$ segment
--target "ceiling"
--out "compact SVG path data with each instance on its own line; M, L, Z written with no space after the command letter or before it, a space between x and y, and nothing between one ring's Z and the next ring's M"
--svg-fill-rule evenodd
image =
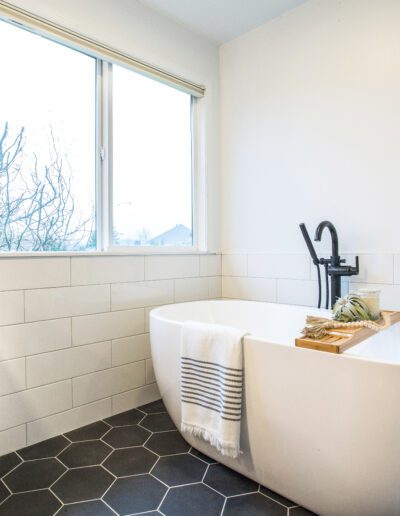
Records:
M190 29L219 44L226 42L303 3L308 0L139 0L145 5L180 23Z

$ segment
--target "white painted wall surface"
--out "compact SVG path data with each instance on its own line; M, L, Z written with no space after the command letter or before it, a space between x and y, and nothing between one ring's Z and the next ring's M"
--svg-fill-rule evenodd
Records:
M320 220L329 219L337 226L342 253L400 253L400 2L392 0L311 0L301 6L226 44L221 47L222 157L222 248L224 252L245 253L304 253L306 249L298 227L299 222L305 222L312 234ZM330 238L325 234L318 250L330 251Z

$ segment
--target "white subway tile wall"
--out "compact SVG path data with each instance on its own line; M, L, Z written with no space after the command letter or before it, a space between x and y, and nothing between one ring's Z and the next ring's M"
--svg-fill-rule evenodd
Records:
M180 255L154 256L87 256L31 258L0 258L0 455L40 441L106 417L152 401L159 398L152 365L149 334L149 312L153 307L181 301L208 299L221 297L221 255Z
M318 298L316 269L307 254L222 254L222 298L256 300L310 306L317 306ZM360 254L359 258L360 262L360 275L347 278L343 278L342 295L360 288L375 288L381 290L381 304L383 308L400 310L400 254ZM349 265L355 265L355 255L345 254L343 256ZM324 271L321 266L322 284L322 303L325 303Z

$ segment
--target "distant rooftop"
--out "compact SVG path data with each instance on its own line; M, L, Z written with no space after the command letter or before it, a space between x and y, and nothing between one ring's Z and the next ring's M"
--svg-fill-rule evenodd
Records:
M177 224L176 226L157 236L153 238L146 242L146 245L159 246L188 246L192 245L192 231L188 228L182 224Z

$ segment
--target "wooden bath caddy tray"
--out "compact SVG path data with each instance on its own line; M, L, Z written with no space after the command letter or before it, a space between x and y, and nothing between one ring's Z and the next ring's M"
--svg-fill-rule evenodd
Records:
M315 339L303 337L295 338L295 346L311 349L339 354L377 333L369 328L360 328L336 328L328 329L326 335L319 339ZM390 325L392 325L400 321L400 311L383 311L381 312L389 315ZM377 323L383 326L385 324L382 317Z

